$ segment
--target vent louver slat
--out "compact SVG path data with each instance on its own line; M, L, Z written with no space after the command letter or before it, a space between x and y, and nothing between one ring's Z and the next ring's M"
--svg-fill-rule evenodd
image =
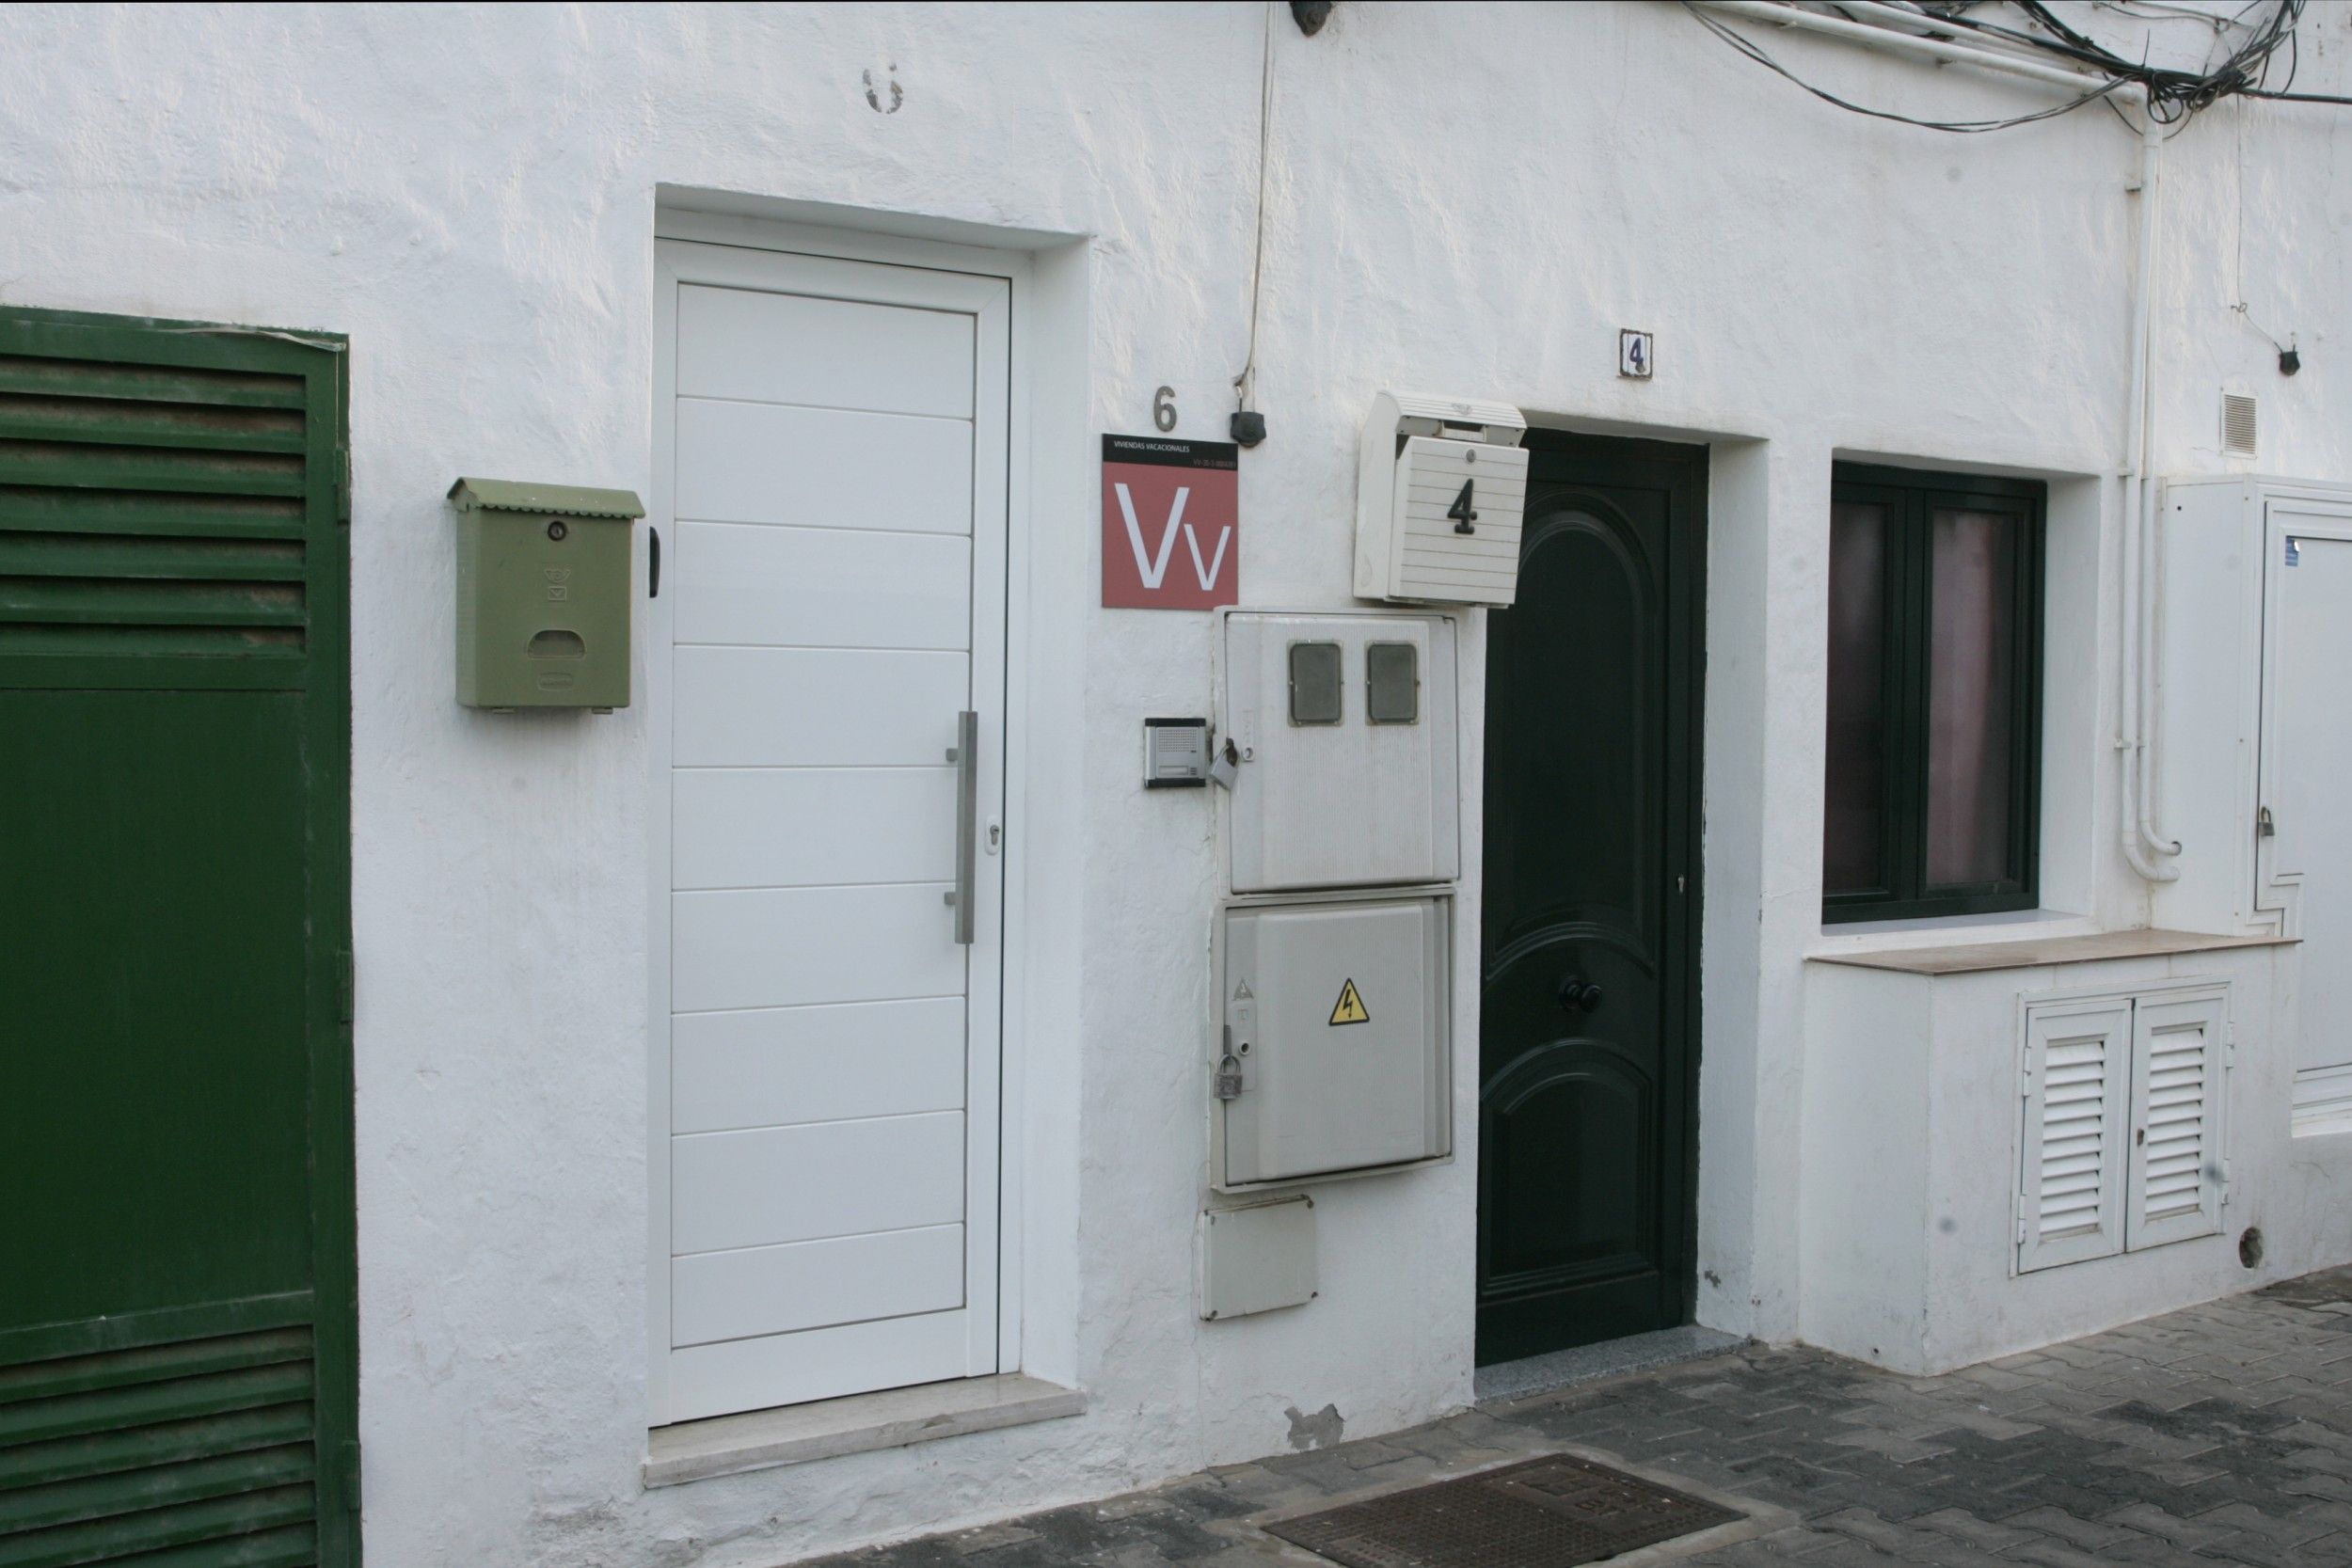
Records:
M299 377L173 366L143 366L0 355L0 657L13 668L41 663L164 672L158 684L199 686L237 666L229 685L289 684L305 650L309 610L303 507L309 485L305 389Z
M294 1326L0 1367L0 1568L56 1568L129 1560L143 1568L227 1564L252 1568L313 1561L316 1465L311 1332Z
M226 407L216 404L93 397L31 397L0 391L0 439L234 451L300 454L305 442L301 411Z
M2106 1199L2105 1133L2106 1112L2106 1062L2103 1041L2053 1042L2048 1052L2041 1146L2041 1180L2038 1229L2048 1240L2074 1234L2099 1225Z
M93 1520L124 1512L126 1501L151 1508L310 1482L315 1464L310 1446L297 1442L246 1453L231 1453L192 1460L126 1479L114 1475L87 1477L0 1496L0 1530L24 1531Z
M2206 1149L2206 1051L2201 1031L2181 1031L2155 1037L2148 1067L2142 1213L2147 1220L2166 1219L2196 1212L2202 1204Z
M2258 402L2253 396L2224 393L2222 400L2222 448L2226 455L2252 458L2258 456Z
M24 394L208 404L222 407L255 407L299 410L306 405L302 387L284 376L216 370L183 370L161 366L131 366L97 361L0 355L0 392Z
M273 1528L306 1523L315 1512L311 1486L304 1484L246 1493L176 1507L117 1514L82 1524L0 1539L0 1568L68 1568L135 1558L140 1568L147 1568L147 1554L165 1548L215 1543Z

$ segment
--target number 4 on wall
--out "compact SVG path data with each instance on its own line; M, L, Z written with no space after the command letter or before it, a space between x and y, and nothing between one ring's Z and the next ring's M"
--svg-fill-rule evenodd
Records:
M1632 329L1622 329L1620 335L1620 358L1619 372L1622 377L1646 379L1651 377L1653 369L1653 333Z

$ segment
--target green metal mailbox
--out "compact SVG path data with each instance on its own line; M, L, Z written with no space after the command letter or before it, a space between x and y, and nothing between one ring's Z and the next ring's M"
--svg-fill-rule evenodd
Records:
M501 710L528 707L588 707L604 711L627 705L630 697L631 524L645 509L629 491L460 477L448 494L458 512L456 695L466 705Z

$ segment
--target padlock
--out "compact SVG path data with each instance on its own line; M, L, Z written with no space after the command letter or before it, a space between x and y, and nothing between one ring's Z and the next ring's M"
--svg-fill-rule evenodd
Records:
M1220 1060L1215 1078L1215 1095L1218 1101L1231 1101L1238 1098L1243 1090L1243 1079L1238 1056L1228 1052Z

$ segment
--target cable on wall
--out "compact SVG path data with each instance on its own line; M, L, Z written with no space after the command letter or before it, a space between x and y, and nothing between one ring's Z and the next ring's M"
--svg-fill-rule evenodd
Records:
M2248 27L2247 39L2217 64L2198 72L2158 68L2117 55L2069 25L2040 0L2014 0L2037 32L1963 15L1963 6L1915 11L1919 23L1951 28L1951 38L1972 35L2058 58L2106 75L2074 99L2028 114L1984 120L1942 120L1917 118L1853 103L1804 79L1775 59L1763 45L1702 9L1698 0L1682 0L1686 9L1722 41L1814 96L1849 112L1945 133L1981 134L2051 119L2099 102L2112 107L2111 97L2127 87L2144 93L2147 114L2160 124L2180 124L2226 97L2239 96L2287 102L2348 104L2352 98L2292 91L2300 50L2295 34L2308 0L2271 0L2271 8L2255 23L2218 22L2216 34L2231 24ZM2273 88L2268 80L2283 51L2284 81Z
M1247 351L1243 371L1233 379L1237 406L1229 422L1232 440L1245 447L1254 447L1265 438L1264 418L1254 409L1256 364L1264 247L1266 191L1272 94L1271 56L1275 9L1274 0L1266 0L1263 10L1256 212Z

